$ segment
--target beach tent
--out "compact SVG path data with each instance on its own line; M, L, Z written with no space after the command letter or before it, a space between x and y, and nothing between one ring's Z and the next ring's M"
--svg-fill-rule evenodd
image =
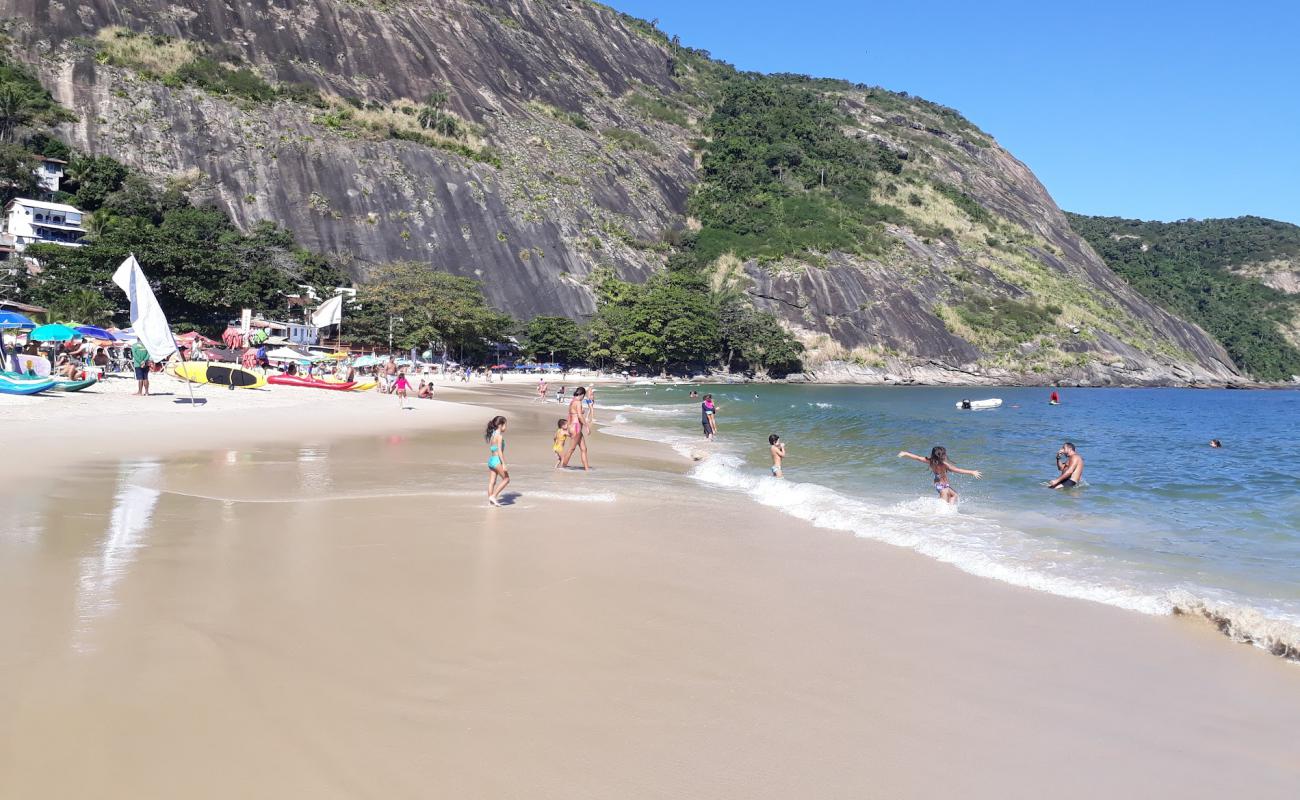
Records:
M271 360L286 361L294 361L309 362L315 360L313 357L291 349L286 347L280 347L267 352L267 358Z

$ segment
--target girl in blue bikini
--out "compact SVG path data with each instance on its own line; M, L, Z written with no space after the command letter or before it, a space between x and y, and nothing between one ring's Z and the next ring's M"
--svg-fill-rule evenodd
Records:
M899 452L898 457L907 458L927 464L932 471L934 488L938 493L940 499L950 504L956 504L958 500L958 495L950 486L949 477L950 473L967 475L978 479L982 477L981 472L977 470L968 470L955 467L947 459L946 448L936 445L928 458L916 455L906 451Z
M500 495L509 484L510 478L505 460L505 447L503 435L506 429L507 421L504 416L496 416L488 423L485 433L485 439L489 445L489 457L486 465L489 470L488 497L488 504L494 506L500 506Z

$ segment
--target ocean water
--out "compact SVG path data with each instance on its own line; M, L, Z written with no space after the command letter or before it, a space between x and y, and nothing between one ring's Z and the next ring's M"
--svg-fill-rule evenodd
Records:
M605 432L665 442L697 460L692 477L724 491L737 492L820 527L907 547L976 575L1150 614L1188 613L1206 616L1228 635L1295 659L1300 654L1300 453L1300 392L1154 389L1065 389L1059 406L1048 405L1049 390L1016 388L825 387L724 385L698 387L716 396L720 434L715 443L704 440L698 399L688 398L691 386L654 385L600 390L598 420ZM954 465L983 471L983 480L953 476L961 501L955 509L937 500L926 465L896 457L901 449L925 455L933 445L944 445ZM1084 486L1065 492L1044 488L1055 475L1054 455L1065 440L1074 442L1086 461ZM786 480L770 478L767 434L779 433L787 444ZM954 407L961 399L1002 398L999 409L965 412ZM1211 437L1224 441L1222 450L1208 447Z

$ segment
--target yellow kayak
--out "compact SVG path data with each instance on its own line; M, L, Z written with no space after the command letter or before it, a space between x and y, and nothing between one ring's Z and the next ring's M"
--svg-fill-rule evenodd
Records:
M357 392L361 392L370 390L374 388L378 385L378 381L369 381L367 382L357 382L352 391ZM325 381L331 383L342 383L346 381L336 376L329 376L324 378Z
M266 383L265 376L239 367L223 364L196 361L179 363L174 366L173 373L179 378L193 383L218 385L232 388L244 388L255 389L264 387Z

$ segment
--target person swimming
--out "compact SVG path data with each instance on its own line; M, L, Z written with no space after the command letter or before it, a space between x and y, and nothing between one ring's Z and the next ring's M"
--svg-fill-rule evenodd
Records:
M951 488L949 474L954 473L967 475L980 480L982 473L978 470L968 470L956 467L947 460L946 448L939 446L934 446L929 457L924 457L905 451L899 452L898 457L911 459L927 464L933 473L933 485L940 499L951 505L955 505L959 498L958 494Z
M489 471L488 496L488 503L493 506L500 506L500 495L511 481L505 459L505 444L503 435L507 426L507 419L503 416L496 416L489 421L485 431L485 439L489 445L489 457L487 461L487 467Z
M1222 448L1222 442L1218 439L1211 439L1209 443L1210 447L1215 449Z
M1082 480L1084 465L1084 460L1071 442L1065 442L1056 455L1056 466L1060 473L1058 477L1047 484L1048 488L1057 489L1070 489L1078 485ZM1061 463L1064 456L1065 462Z

